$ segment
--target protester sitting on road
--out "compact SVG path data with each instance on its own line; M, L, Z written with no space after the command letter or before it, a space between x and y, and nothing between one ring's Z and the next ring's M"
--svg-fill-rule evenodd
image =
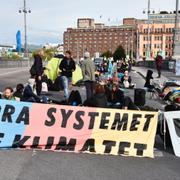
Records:
M146 77L146 81L144 87L149 88L147 89L151 90L155 88L154 85L152 85L151 81L153 78L152 74L153 76L153 71L152 70L148 70L147 73Z
M3 93L2 99L9 100L16 100L14 96L13 97L13 92L14 92L12 87L6 87Z
M126 61L123 61L121 65L121 69L120 67L122 73L123 73L128 70L128 63L127 65Z
M126 96L124 98L124 102L122 106L122 109L129 110L139 110L139 108L135 105L130 97Z
M93 97L89 99L88 97L83 104L84 106L91 107L95 107L106 108L108 104L107 102L107 98L105 92L104 84L96 84L95 89L95 93Z
M121 81L123 85L123 87L128 88L133 88L134 86L132 83L132 81L131 76L130 76L128 71L125 71L124 76L123 76Z
M23 97L24 85L23 84L19 84L16 86L16 90L13 95L14 95L14 97L20 101L21 101Z
M122 106L124 103L124 95L123 91L120 90L118 85L117 84L113 84L112 89L111 88L109 93L109 88L106 87L106 94L108 102L108 105L113 108L114 107L122 108Z
M34 93L35 85L35 79L29 79L28 81L28 85L25 87L23 95L22 101L29 102L40 102L40 97L39 97Z
M94 101L95 107L97 107L106 108L108 104L107 102L107 98L105 92L104 84L97 84L95 87Z
M123 79L124 74L122 73L120 68L117 69L118 74L118 78L121 83L122 81L122 77Z

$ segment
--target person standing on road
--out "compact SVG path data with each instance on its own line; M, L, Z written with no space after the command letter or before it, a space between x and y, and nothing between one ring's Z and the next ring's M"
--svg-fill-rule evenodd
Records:
M159 52L158 53L158 54L155 60L156 60L156 67L158 74L158 78L162 77L161 76L162 62L163 59Z
M41 95L42 87L42 81L43 69L43 65L42 58L44 54L43 50L42 49L38 51L34 56L34 64L35 72L36 76L35 74L36 86L36 92L39 97Z
M66 51L65 56L61 62L59 66L59 68L61 71L61 77L63 85L64 91L64 95L66 100L68 100L69 96L69 85L71 84L72 80L72 74L75 70L76 69L76 65L75 62L71 56L71 52L70 51Z
M86 91L87 99L91 99L93 96L94 87L95 75L95 66L94 62L90 59L90 54L89 52L85 52L84 57L84 61L82 63L82 68L83 80L85 83Z

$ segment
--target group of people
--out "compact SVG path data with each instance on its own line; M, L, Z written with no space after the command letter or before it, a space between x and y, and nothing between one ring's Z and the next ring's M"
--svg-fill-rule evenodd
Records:
M71 85L73 72L76 70L76 64L71 55L71 51L66 51L65 55L61 61L59 65L59 79L62 84L64 92L64 102L70 105L82 105L86 106L108 108L106 107L115 108L138 109L134 104L131 99L131 98L124 96L124 92L120 88L120 82L122 82L126 88L131 85L131 78L128 73L128 71L124 71L124 73L121 71L116 71L112 81L106 82L97 82L95 78L95 73L96 69L94 61L90 57L90 53L85 51L84 56L84 60L82 61L80 66L82 71L84 85L86 90L86 98L85 102L82 102L82 97L78 91L72 91ZM2 95L1 99L11 100L15 100L29 102L41 102L42 98L42 85L44 72L45 68L43 66L43 50L39 50L38 52L34 54L34 62L30 70L31 77L28 81L27 85L18 84L15 91L10 87L6 87ZM116 82L116 75L118 79Z

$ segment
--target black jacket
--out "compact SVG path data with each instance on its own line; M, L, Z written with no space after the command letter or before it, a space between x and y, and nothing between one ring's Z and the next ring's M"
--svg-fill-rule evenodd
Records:
M125 99L123 91L119 90L118 90L114 92L112 90L111 93L110 99L107 100L111 103L115 103L113 104L118 103L119 103L123 104L124 102L124 97Z
M64 76L68 77L72 77L72 72L75 71L76 67L74 60L71 58L72 59L67 59L65 56L64 58L61 62L59 66L59 68L61 71L61 75Z
M36 75L41 76L42 76L43 72L43 66L42 59L40 55L34 55L34 65L36 73Z
M26 101L25 102L29 100L31 98L32 98L37 102L41 101L40 100L40 98L35 94L34 93L30 85L27 85L24 90L23 97L22 96L22 101Z
M95 94L94 97L94 102L95 106L94 107L106 108L107 106L107 98L105 94L106 93L97 93L99 94Z

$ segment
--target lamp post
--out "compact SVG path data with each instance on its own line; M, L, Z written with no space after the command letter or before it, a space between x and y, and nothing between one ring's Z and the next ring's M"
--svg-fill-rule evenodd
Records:
M180 35L179 20L179 0L176 0L176 9L175 24L174 32L173 43L173 57L175 60L175 71L176 75L178 75L179 77L180 73L179 69L180 65Z
M179 43L179 32L180 34L179 29L179 0L176 0L176 9L175 24L174 32L173 43L173 57L177 56L178 55L179 56L178 50L179 48L178 49Z
M26 2L26 0L24 0L24 4L23 9L22 7L19 11L19 13L24 13L24 57L27 58L28 56L28 48L27 45L28 47L27 40L27 13L31 13L31 10L29 9L27 9Z
M148 18L148 22L147 37L147 43L148 41L147 48L147 57L150 58L151 50L151 45L150 30L150 19L151 9L150 4L151 6L150 1L151 0L148 0L148 9L146 12L144 9L143 13L146 14L147 13ZM154 14L155 12L153 9L152 13Z

